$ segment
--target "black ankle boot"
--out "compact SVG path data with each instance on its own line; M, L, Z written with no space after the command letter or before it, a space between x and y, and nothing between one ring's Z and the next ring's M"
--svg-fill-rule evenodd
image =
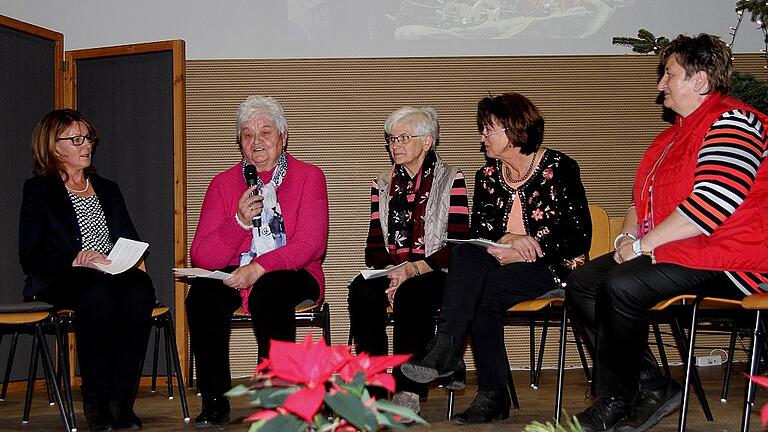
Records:
M112 431L111 416L108 409L105 404L88 403L84 403L83 408L87 422L89 431Z
M438 378L450 375L460 367L462 352L462 344L457 343L452 335L442 333L438 333L430 342L427 348L427 352L421 360L406 362L401 367L402 373L408 378L415 382L422 383L428 383L433 381Z
M226 426L229 422L230 405L228 400L225 396L213 397L207 397L204 395L201 413L196 417L194 426L197 428L212 428Z
M505 388L504 390L484 391L479 391L468 409L453 418L454 422L462 425L486 423L496 420L508 419L511 405L511 400L508 392Z
M135 413L133 409L133 402L119 401L111 401L108 405L112 420L112 428L116 430L120 429L123 430L138 430L142 428L142 423L139 417Z

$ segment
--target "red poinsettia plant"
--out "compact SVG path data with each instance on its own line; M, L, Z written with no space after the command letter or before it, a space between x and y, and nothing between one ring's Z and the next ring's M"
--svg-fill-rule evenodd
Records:
M756 384L765 388L768 388L768 377L762 376L753 376L744 374L745 376ZM768 426L768 402L762 406L760 413L761 415L761 421L763 428L767 428L765 427Z
M409 359L409 355L371 356L364 353L353 356L350 346L329 346L320 338L316 343L310 333L301 343L272 341L268 358L264 360L257 366L250 386L239 385L226 394L231 397L248 395L251 404L261 409L247 418L245 422L252 422L249 432L318 431L375 431L383 429L402 429L406 427L398 420L409 419L422 424L427 423L410 409L396 405L386 400L378 400L370 396L367 386L380 386L393 393L395 389L394 378L386 372L388 368L397 366Z

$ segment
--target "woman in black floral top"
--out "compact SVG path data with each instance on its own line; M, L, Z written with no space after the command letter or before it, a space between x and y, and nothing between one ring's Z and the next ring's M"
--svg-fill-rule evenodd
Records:
M544 121L535 105L521 94L510 93L486 98L478 102L477 122L487 159L486 165L476 173L472 220L472 232L475 237L493 240L504 247L486 247L464 244L453 248L437 334L430 344L428 353L421 359L404 364L401 371L415 382L428 382L451 373L459 367L467 336L471 335L475 349L478 378L478 393L468 409L453 419L460 424L484 423L509 417L510 397L506 387L508 368L502 320L505 310L519 302L539 297L555 289L562 288L565 278L571 271L585 262L591 239L591 221L584 189L580 179L578 164L563 153L542 147Z

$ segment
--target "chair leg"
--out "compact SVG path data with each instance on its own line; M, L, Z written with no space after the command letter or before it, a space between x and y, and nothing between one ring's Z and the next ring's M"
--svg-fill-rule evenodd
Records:
M194 375L195 371L194 354L193 350L190 349L188 355L189 359L188 366L188 388L192 391L195 387L195 382Z
M448 389L448 401L447 416L447 420L451 420L453 416L454 403L455 395L455 390L451 389Z
M173 382L172 378L171 355L170 342L168 336L167 326L169 325L168 321L163 322L164 330L165 340L164 344L165 348L166 378L167 384L167 394L169 400L174 398Z
M690 390L690 385L691 379L693 379L696 390L708 421L713 421L712 415L710 410L694 365L694 356L696 329L698 314L699 298L694 303L692 310L691 321L687 345L682 347L687 349L685 378L683 392L683 397L681 405L678 426L678 431L683 432L685 431ZM676 327L680 328L679 321L675 318ZM682 342L685 343L684 337Z
M512 370L508 368L508 376L507 381L508 389L510 394L512 405L515 409L519 409L520 407L518 396L516 392L516 389L512 372Z
M529 320L529 346L530 368L530 387L535 388L536 363L535 336L535 321L532 314Z
M555 424L559 425L562 407L562 393L564 381L564 367L566 347L566 334L568 318L567 315L567 308L564 304L563 308L560 332L560 341L558 358L556 390L555 407ZM578 335L573 335L578 338Z
M70 423L68 410L66 405L62 398L61 392L56 379L53 364L45 337L42 331L42 326L40 322L35 325L35 336L38 341L39 350L42 358L43 368L48 380L53 388L54 396L59 407L59 410L62 420L67 431L72 431L73 427Z
M157 389L157 372L159 352L159 339L160 327L159 329L157 318L155 318L153 325L155 326L154 339L153 344L154 348L153 353L153 361L152 368L151 383L150 392L155 393Z
M760 360L760 351L761 340L764 336L762 327L760 324L762 311L757 310L755 316L755 324L753 332L751 352L749 376L757 376ZM751 410L754 403L756 390L756 386L754 382L748 379L746 386L741 427L741 432L747 432L749 429Z
M726 363L726 367L721 394L721 402L726 402L727 400L729 389L729 385L732 372L733 360L735 349L735 345L737 334L737 325L735 321L734 321L730 337L728 353L728 358Z
M653 322L652 326L661 362L666 376L670 378L671 373L664 346L662 337L659 326L657 322Z
M534 384L533 388L538 389L540 377L541 369L543 361L544 350L548 328L550 320L548 315L544 321L542 329L542 333L540 342L539 347L538 358L536 368Z
M176 376L180 402L182 407L183 416L184 422L189 422L190 418L188 404L186 397L184 379L183 381L182 370L179 358L175 336L175 332L172 318L168 311L166 330L167 340L166 338L167 345L169 345L171 349L171 355Z
M58 354L59 372L64 391L63 396L64 400L67 405L67 409L69 416L69 424L73 430L77 429L75 416L69 371L69 357L67 347L67 341L66 332L61 332L60 320L56 315L52 319L56 339Z
M22 419L22 423L26 424L29 422L30 412L34 388L34 383L37 373L37 366L39 355L39 340L33 335L32 349L30 357L30 362L28 372L27 388L26 389L25 402Z
M579 356L585 375L587 382L591 382L592 378L589 366L587 361L582 342L581 338L573 322L571 322L571 329L577 349Z
M322 330L323 332L323 336L327 345L331 346L331 329L330 314L329 305L325 302L322 307L322 318L323 326Z
M14 333L12 339L7 361L6 366L2 388L0 392L0 401L5 401L7 393L7 389L11 374L19 335L18 333Z

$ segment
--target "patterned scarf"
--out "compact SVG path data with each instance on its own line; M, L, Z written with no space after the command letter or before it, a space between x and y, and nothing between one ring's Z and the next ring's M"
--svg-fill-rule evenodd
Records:
M434 150L429 150L426 155L419 172L412 179L403 165L395 165L391 181L388 222L388 246L391 257L397 263L408 261L414 254L424 256L424 216L433 180L435 163L437 159ZM413 200L409 202L408 196L413 196Z
M287 243L283 218L277 195L277 190L287 174L287 158L284 151L280 156L270 181L266 184L257 176L258 194L264 197L263 204L263 210L261 214L261 227L252 229L253 237L251 244L250 251L242 254L240 265L248 264L253 258L283 246ZM247 162L243 160L243 173Z

